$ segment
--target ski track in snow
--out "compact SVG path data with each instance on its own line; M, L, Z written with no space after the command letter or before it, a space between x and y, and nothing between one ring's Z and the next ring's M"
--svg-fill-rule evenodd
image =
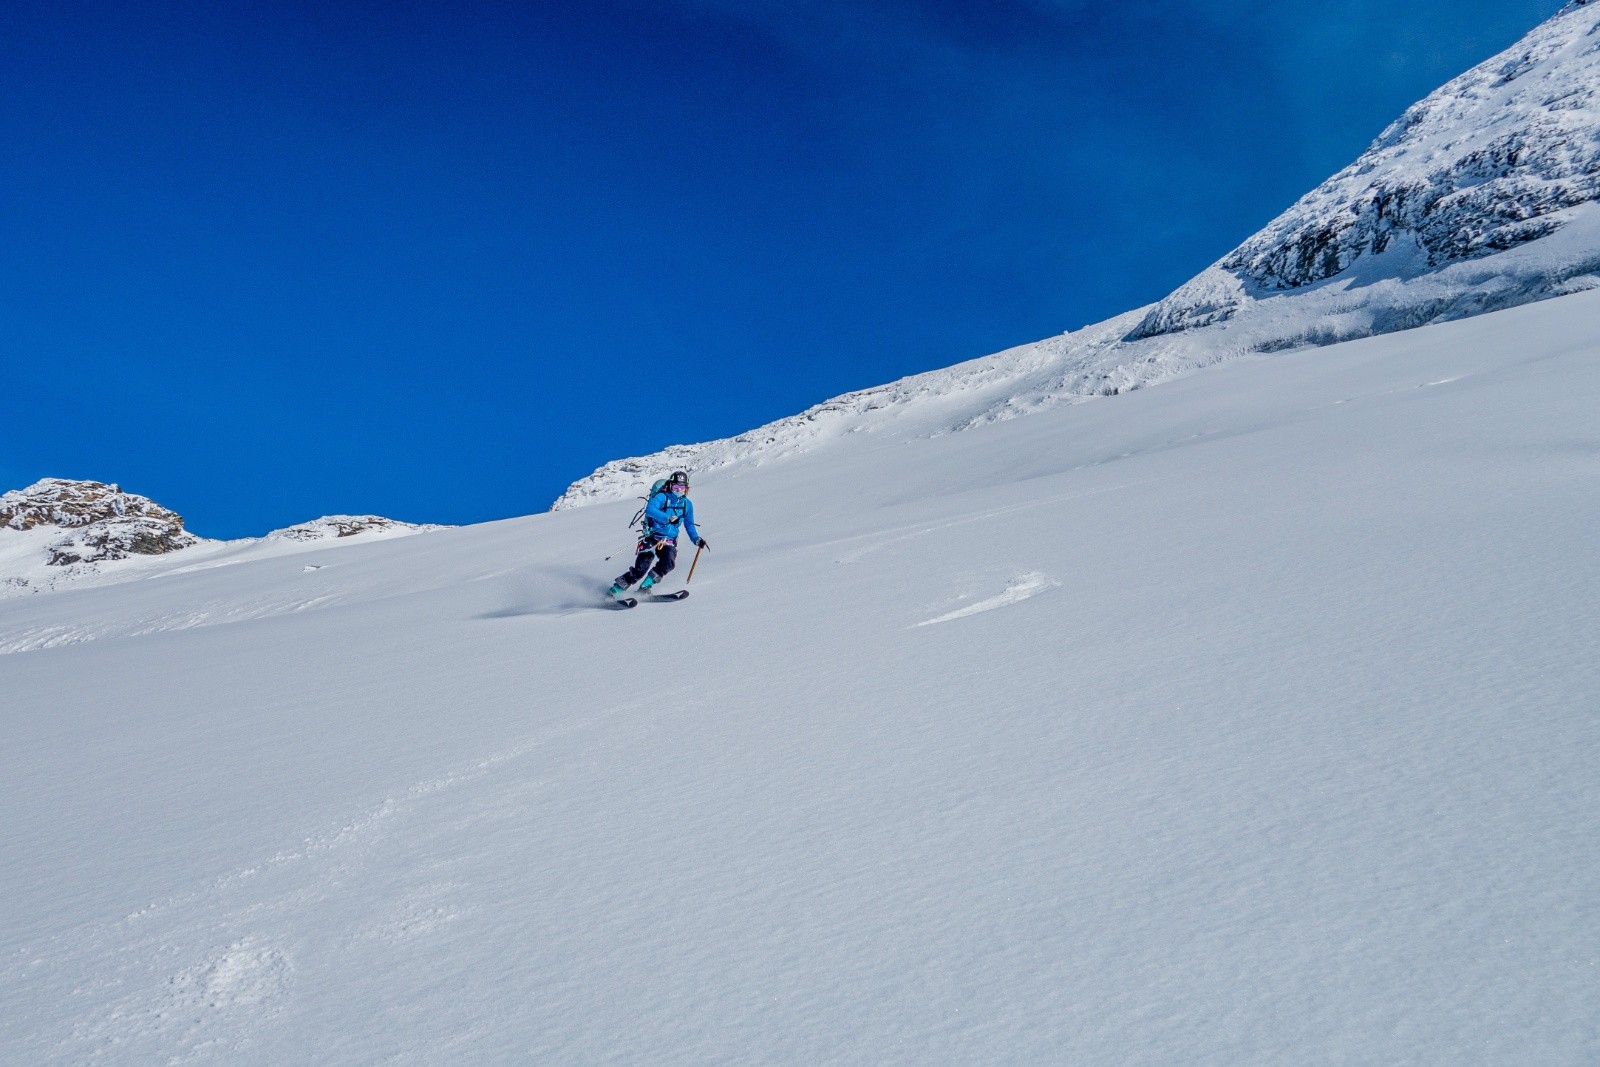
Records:
M1015 604L1061 585L1060 580L1039 572L1033 572L1016 576L1007 585L1003 592L980 601L915 624L918 627L943 623Z

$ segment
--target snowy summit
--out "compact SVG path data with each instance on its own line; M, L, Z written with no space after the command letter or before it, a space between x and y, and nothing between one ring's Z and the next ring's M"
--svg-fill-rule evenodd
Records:
M93 576L105 569L102 565L139 556L160 556L204 543L202 539L185 530L182 516L144 497L124 492L119 486L100 482L45 478L24 489L9 491L0 496L0 596L51 587L59 582Z

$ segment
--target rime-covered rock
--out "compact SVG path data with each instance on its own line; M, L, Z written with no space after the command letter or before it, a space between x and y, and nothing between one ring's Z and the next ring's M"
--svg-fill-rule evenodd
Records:
M1358 159L1309 193L1204 274L1156 306L1127 337L1134 340L1211 324L1234 313L1250 293L1295 290L1343 273L1359 260L1402 245L1419 253L1405 265L1414 274L1511 249L1550 236L1572 221L1571 209L1600 200L1600 42L1594 10L1585 3L1574 4L1503 53L1465 73L1406 110ZM1567 280L1600 268L1600 255L1575 257L1534 279L1538 287L1519 286L1516 303L1556 293Z
M145 497L127 493L113 483L45 478L26 488L0 494L0 529L26 531L44 527L58 527L63 533L45 546L51 567L124 559L133 555L159 555L193 546L203 540L184 529L183 517Z
M347 515L331 515L268 533L268 538L305 542L363 536L382 537L400 536L444 528L434 524L413 524L374 515L351 516Z

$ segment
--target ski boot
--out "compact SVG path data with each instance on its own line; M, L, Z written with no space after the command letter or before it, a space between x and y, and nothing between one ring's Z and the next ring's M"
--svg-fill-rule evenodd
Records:
M639 593L648 595L653 593L653 588L657 583L658 579L654 574L646 576L639 586Z

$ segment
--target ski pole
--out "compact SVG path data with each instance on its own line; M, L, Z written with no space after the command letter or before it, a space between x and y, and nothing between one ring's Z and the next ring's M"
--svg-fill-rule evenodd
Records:
M634 516L629 524L630 531L639 524L641 518L645 512L645 508L641 508ZM613 556L622 554L627 549L625 548L605 557L605 561L609 561ZM629 544L635 544L635 540L630 540ZM641 497L641 499L649 499Z
M693 559L689 573L685 581L685 587L691 582L703 545L697 543L697 550Z

